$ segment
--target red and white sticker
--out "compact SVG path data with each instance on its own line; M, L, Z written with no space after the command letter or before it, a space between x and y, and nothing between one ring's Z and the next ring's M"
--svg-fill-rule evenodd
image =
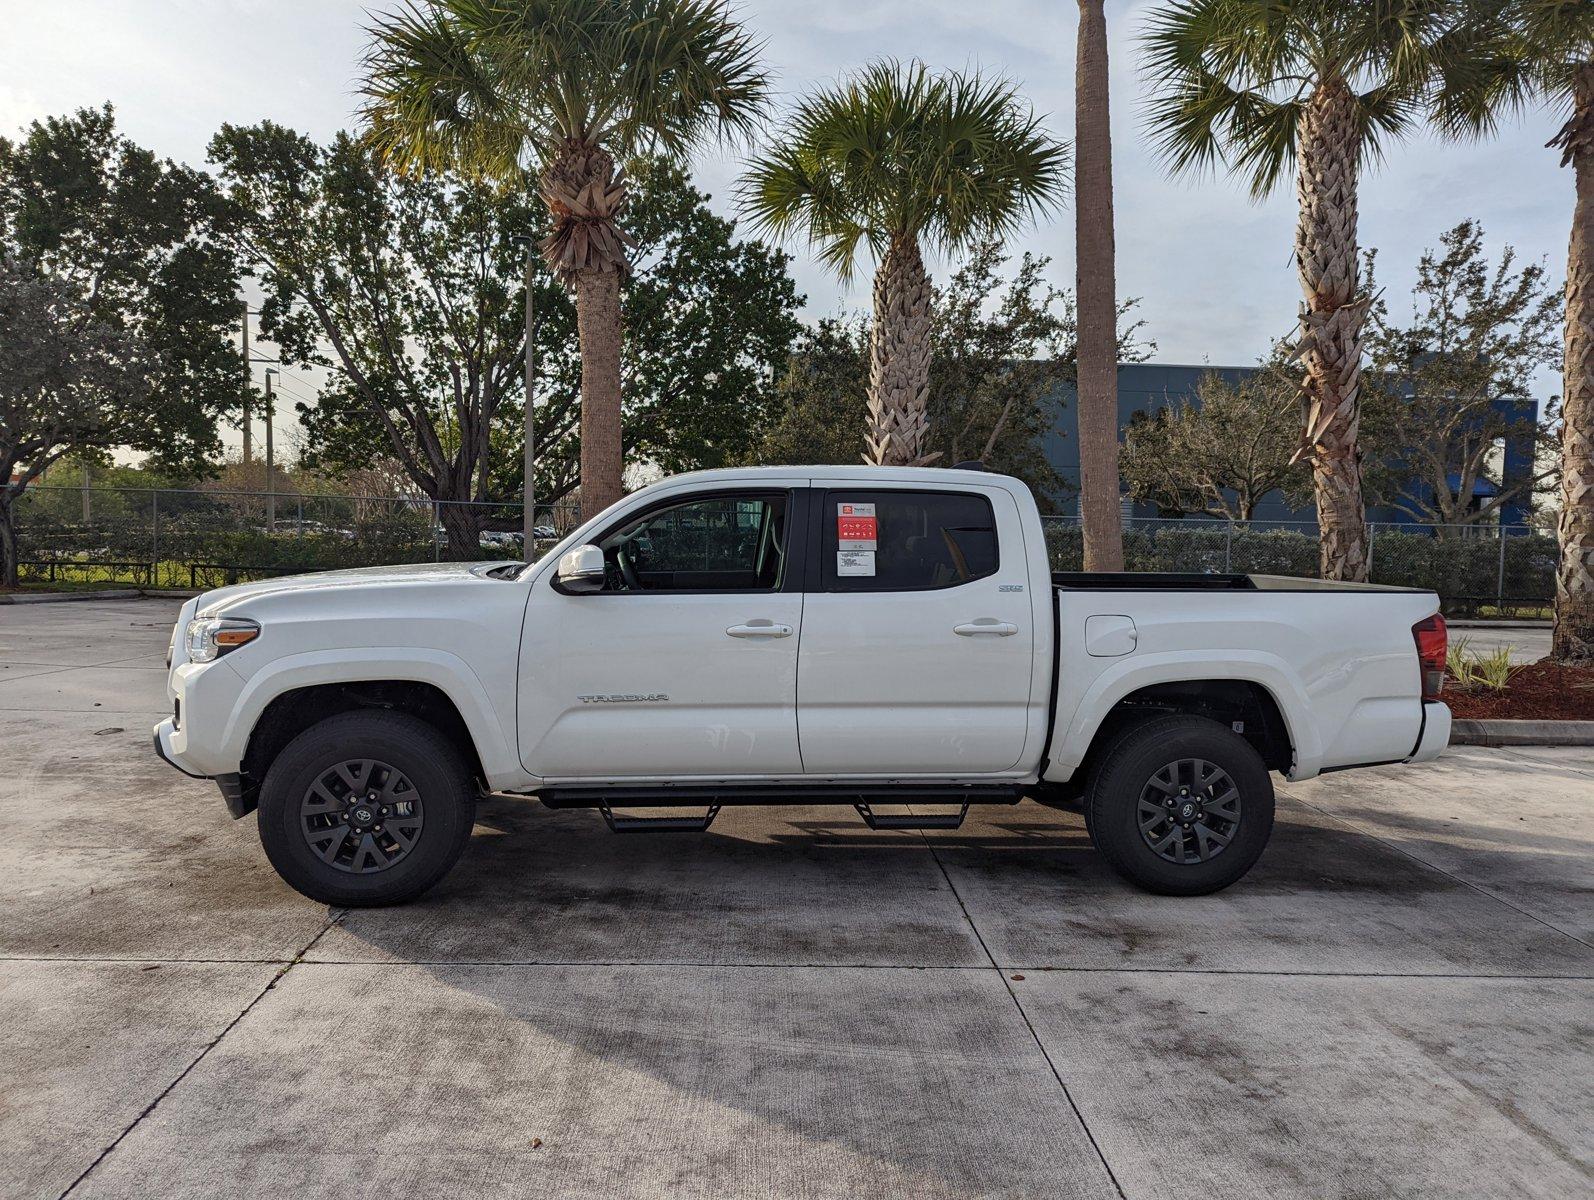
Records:
M838 552L874 552L877 547L877 529L876 508L874 503L837 503L837 524Z

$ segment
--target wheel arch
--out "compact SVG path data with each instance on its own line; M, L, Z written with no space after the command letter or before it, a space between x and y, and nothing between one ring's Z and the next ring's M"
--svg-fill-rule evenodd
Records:
M1297 779L1309 764L1315 774L1315 743L1300 719L1290 720L1290 703L1281 701L1275 688L1257 678L1240 673L1190 678L1166 678L1122 688L1098 700L1091 709L1099 714L1093 725L1084 722L1083 703L1070 732L1068 753L1056 757L1046 775L1073 783L1082 782L1101 753L1127 728L1158 717L1174 714L1202 715L1233 729L1255 748L1268 768Z

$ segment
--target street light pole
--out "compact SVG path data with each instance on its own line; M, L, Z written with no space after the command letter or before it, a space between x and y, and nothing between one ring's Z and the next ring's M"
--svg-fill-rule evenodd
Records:
M265 454L267 503L267 532L275 532L274 443L273 421L274 417L274 405L272 389L272 378L279 373L275 370L268 367L264 373Z

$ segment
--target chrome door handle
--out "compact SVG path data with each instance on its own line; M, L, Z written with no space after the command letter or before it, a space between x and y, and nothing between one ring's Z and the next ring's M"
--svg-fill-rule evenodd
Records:
M987 618L982 618L975 621L954 626L953 632L960 636L992 635L1005 637L1018 634L1018 625L1008 622L1002 622Z
M726 635L737 638L783 638L791 636L794 627L761 619L751 621L745 624L735 625L726 629Z

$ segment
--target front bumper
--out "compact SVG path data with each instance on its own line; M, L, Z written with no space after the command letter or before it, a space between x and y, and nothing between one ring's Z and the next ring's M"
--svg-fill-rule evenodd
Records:
M155 754L169 765L192 778L201 779L214 778L230 814L236 821L257 808L257 789L246 782L243 776L236 772L207 776L188 769L168 748L168 739L177 732L174 720L168 717L153 728L153 741Z
M153 740L155 753L166 763L190 777L203 779L211 777L199 772L188 768L169 747L169 741L177 731L174 719L169 717L156 724L153 728Z
M1438 757L1448 746L1451 732L1452 716L1448 706L1441 702L1424 702L1423 707L1423 724L1416 747L1408 762L1418 763L1430 761Z

